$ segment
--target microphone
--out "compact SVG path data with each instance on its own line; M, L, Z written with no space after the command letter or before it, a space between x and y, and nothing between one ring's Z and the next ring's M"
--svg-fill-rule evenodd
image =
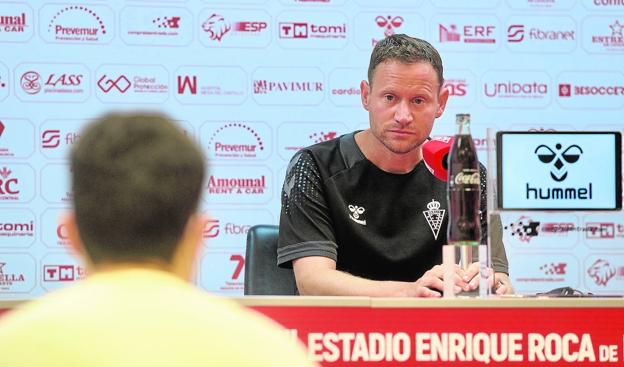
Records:
M448 180L448 155L453 142L453 136L437 136L433 138L429 137L422 147L423 160L429 171L438 179L445 182Z

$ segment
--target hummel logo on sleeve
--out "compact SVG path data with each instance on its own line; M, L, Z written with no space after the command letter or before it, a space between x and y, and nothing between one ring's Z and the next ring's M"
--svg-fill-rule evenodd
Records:
M348 208L349 210L352 214L349 215L349 218L355 222L361 225L366 225L366 220L364 219L359 219L361 215L365 212L365 208L352 205L349 205Z

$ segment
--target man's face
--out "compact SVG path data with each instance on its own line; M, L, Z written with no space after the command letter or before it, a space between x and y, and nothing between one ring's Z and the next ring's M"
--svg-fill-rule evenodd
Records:
M396 154L406 154L419 147L430 134L435 118L442 116L448 97L448 90L440 88L435 70L430 64L424 62L408 64L390 60L376 66L370 86L366 81L361 81L361 95L363 107L369 112L370 128L372 134L386 149Z

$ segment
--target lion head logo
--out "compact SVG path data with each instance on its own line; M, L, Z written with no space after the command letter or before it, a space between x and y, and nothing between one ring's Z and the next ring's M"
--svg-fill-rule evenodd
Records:
M606 286L610 279L614 277L616 273L616 268L610 265L608 261L602 259L598 259L589 267L587 271L588 275L592 278L597 285L602 286Z
M207 33L208 33L211 40L221 41L222 37L229 32L231 28L230 24L225 21L224 17L218 14L214 13L202 24L202 29Z

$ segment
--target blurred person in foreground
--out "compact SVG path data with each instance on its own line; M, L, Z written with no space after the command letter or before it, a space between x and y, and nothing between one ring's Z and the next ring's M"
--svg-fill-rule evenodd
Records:
M207 294L191 284L194 265L202 243L203 219L197 212L205 174L204 159L200 149L167 118L159 114L109 114L89 125L71 152L71 179L74 196L73 211L63 218L73 249L86 263L88 278L68 288L50 293L0 318L0 367L27 366L113 366L117 367L134 366L311 366L303 350L274 323L228 300Z
M394 34L377 43L372 52L368 72L368 81L363 80L360 85L362 105L369 115L370 128L305 148L293 157L288 167L282 195L277 262L281 267L293 267L299 292L304 295L323 295L440 297L443 290L442 247L446 243L446 230L448 221L447 184L435 178L424 165L421 147L431 133L435 119L443 114L450 93L444 86L442 59L436 49L428 42L402 34ZM492 264L498 282L492 286L497 294L512 292L508 274L508 266L499 222L492 226ZM479 286L479 265L476 261L465 271L456 265L455 272L455 292L473 291ZM485 172L481 171L481 231L484 241L488 233L487 228ZM441 221L433 221L426 215L432 211L443 217Z

